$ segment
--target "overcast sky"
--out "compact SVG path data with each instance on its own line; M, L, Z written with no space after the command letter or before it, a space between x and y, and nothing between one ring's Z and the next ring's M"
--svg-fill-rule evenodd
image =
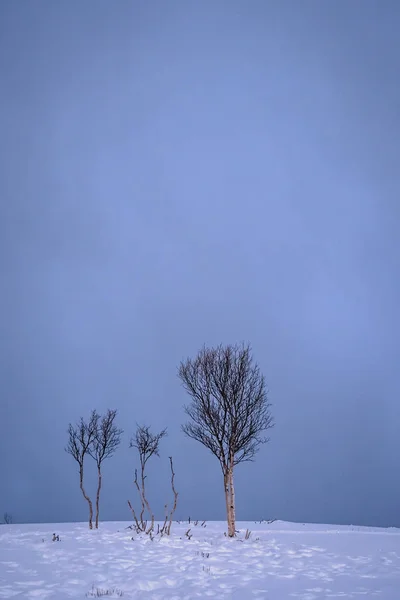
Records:
M254 463L237 468L237 515L239 519L279 518L289 520L400 526L399 273L400 3L393 1L204 0L0 1L0 258L1 264L0 329L0 518L6 510L18 521L85 521L88 510L79 490L76 464L64 451L68 423L97 409L116 408L125 433L121 449L105 466L102 519L130 519L127 499L135 500L133 477L136 458L128 443L137 421L170 431L149 471L150 495L159 516L172 495L168 483L168 456L173 454L180 501L177 518L224 519L223 485L218 463L206 449L180 433L186 396L175 373L180 360L194 355L203 344L249 342L268 383L276 426Z

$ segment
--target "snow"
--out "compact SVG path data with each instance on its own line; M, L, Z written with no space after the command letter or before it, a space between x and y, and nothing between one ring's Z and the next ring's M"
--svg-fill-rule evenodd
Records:
M224 537L225 523L209 522L205 526L191 524L190 541L185 535L189 523L174 523L170 537L151 540L145 536L141 538L127 527L129 523L113 522L100 524L100 530L89 531L87 524L1 525L0 530L0 599L23 598L41 600L97 597L106 592L105 598L180 600L196 598L286 600L348 599L375 598L382 600L400 600L400 530L356 527L296 524L278 521L271 523L237 523L240 532L235 540ZM247 527L252 532L249 539L244 539ZM60 535L60 541L52 541L53 533Z

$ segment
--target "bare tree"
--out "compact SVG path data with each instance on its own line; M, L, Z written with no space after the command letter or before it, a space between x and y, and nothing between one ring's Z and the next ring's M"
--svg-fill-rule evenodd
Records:
M147 498L145 481L147 477L145 473L147 462L153 456L159 456L159 446L161 439L167 435L167 430L165 429L156 434L151 433L149 426L141 426L137 425L137 429L134 438L131 439L130 446L136 448L139 454L140 470L140 479L138 479L138 472L135 468L135 478L134 482L140 498L141 504L141 511L139 519L129 500L128 504L133 514L137 530L148 533L153 532L155 518ZM146 509L152 521L147 529L147 522L144 518Z
M118 428L114 423L118 411L108 409L106 414L97 420L97 426L95 434L87 451L90 456L95 460L97 468L98 482L96 497L96 506L95 527L97 530L99 523L99 508L100 494L102 483L102 464L105 459L109 458L113 455L120 444L123 430Z
M68 429L68 443L65 449L66 452L71 455L78 464L79 468L80 488L84 498L87 502L89 506L89 529L93 528L92 520L93 518L93 504L84 487L84 460L90 449L95 439L98 432L98 425L100 417L96 410L93 410L87 423L82 417L77 425L73 426L70 422Z
M273 424L264 376L260 372L258 365L254 363L249 345L221 345L215 348L203 347L194 360L189 358L180 364L178 375L184 388L191 397L191 404L185 407L185 411L190 420L182 426L183 432L189 437L201 443L217 457L223 473L228 527L228 535L234 538L236 518L235 511L234 467L240 463L253 460L260 445L268 441L264 434Z
M11 514L7 512L5 512L3 516L4 522L4 524L12 524L13 522L13 518Z
M163 536L163 534L170 535L171 528L173 516L177 508L178 494L175 487L175 473L173 465L173 460L171 455L169 458L171 474L171 486L174 498L173 504L170 510L168 512L168 504L165 505L165 518L164 523L160 531Z

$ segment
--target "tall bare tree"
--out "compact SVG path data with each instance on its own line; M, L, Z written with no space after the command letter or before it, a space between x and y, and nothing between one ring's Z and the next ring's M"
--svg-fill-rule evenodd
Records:
M209 449L219 462L223 473L228 529L228 535L234 538L236 530L234 475L234 467L240 463L253 460L260 445L269 440L263 433L274 425L267 396L265 380L253 358L250 345L221 345L215 348L203 348L194 359L189 359L180 363L178 375L184 388L191 397L191 403L184 409L190 420L182 426L183 432L189 437L199 442Z
M159 456L159 446L160 442L167 434L167 430L165 429L155 435L150 431L150 427L138 425L136 431L134 438L131 439L130 446L137 449L139 455L140 469L140 479L138 479L138 472L135 468L135 478L134 482L140 498L141 504L141 512L138 519L130 501L128 503L134 517L137 530L149 533L154 529L155 516L150 506L146 493L146 488L145 481L147 477L145 473L148 460L153 456ZM144 516L146 509L151 519L151 522L148 528Z
M89 529L93 528L92 519L93 521L93 504L91 499L86 492L84 486L84 461L96 437L98 430L98 425L100 417L96 410L93 410L87 423L81 416L79 423L74 426L70 422L68 429L68 443L65 449L66 452L71 455L78 464L79 468L80 487L83 497L87 501L89 508Z
M96 461L98 479L98 483L96 495L96 506L95 527L97 530L99 523L99 508L100 494L102 483L102 464L105 459L109 458L113 455L120 444L123 430L118 428L114 423L117 414L117 410L112 410L108 409L107 413L98 419L96 431L91 443L88 448L87 452Z

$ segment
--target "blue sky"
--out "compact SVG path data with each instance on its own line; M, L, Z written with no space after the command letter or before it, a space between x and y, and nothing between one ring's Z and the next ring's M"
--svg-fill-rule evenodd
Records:
M17 521L84 521L87 511L79 490L76 466L64 452L67 424L96 409L117 408L125 436L117 455L105 465L102 519L128 519L127 498L134 499L133 474L136 463L129 442L137 421L170 431L149 471L150 493L159 516L171 494L168 485L168 456L173 454L180 501L177 517L224 518L223 488L218 463L206 450L180 433L186 399L175 372L181 359L194 355L203 344L249 342L268 383L276 427L254 463L237 468L237 514L239 519L279 519L400 526L399 362L399 127L400 7L397 2L237 1L68 1L19 3L3 0L0 6L1 131L0 156L0 254L3 289L0 301L0 374L3 408L0 423L0 512L9 511ZM88 462L89 489L94 479Z

